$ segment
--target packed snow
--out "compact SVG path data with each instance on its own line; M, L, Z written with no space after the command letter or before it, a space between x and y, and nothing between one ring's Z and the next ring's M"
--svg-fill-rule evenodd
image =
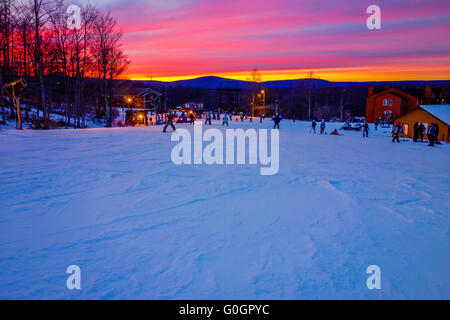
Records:
M371 130L369 138L364 140L361 132L342 132L342 136L310 134L310 123L285 120L281 122L280 143L280 170L276 176L260 176L259 166L246 165L198 166L174 165L170 157L173 146L170 133L162 134L162 126L102 129L34 131L4 130L0 132L0 299L450 299L450 170L450 146L444 143L434 148L407 140L392 144L389 129ZM375 264L381 268L381 290L368 290L366 268ZM66 268L77 264L81 270L81 290L68 290ZM273 124L267 119L263 124L233 121L230 128L269 128ZM327 133L343 124L327 124ZM217 121L212 127L224 130ZM177 125L190 130L193 126Z

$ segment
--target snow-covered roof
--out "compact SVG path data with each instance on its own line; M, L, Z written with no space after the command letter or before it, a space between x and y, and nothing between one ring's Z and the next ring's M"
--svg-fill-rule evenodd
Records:
M440 120L444 122L448 125L450 125L450 105L421 105L420 107Z

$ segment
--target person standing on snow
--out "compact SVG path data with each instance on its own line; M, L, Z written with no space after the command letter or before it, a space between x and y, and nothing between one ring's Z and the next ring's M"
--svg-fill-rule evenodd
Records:
M419 130L419 138L422 143L423 143L424 135L425 131L425 127L423 123L420 123L418 128Z
M394 136L392 141L393 143L397 140L398 143L400 143L399 136L402 132L402 129L401 124L399 121L393 128L392 132Z
M434 122L429 128L427 133L429 141L429 145L427 146L435 146L436 134L436 128Z
M172 126L173 131L176 131L176 129L173 123L173 115L171 111L170 110L167 116L167 122L163 130L163 132L166 132L166 130L170 124L171 128Z
M321 130L321 134L324 134L325 133L326 123L325 125L325 120L323 119L321 123L321 127L320 125Z
M209 122L209 125L211 125L212 116L212 113L211 111L207 113L206 116L206 120L205 124L206 126Z
M310 130L310 134L313 130L315 135L316 133L316 128L317 124L315 120L314 121L313 119L311 128Z
M379 125L378 120L377 118L375 121L375 131L379 130L378 129L378 123Z
M228 116L226 113L223 118L223 122L222 126L224 126L226 124L228 127L229 125L228 120Z
M278 129L278 130L280 129L279 125L281 121L281 116L280 118L279 114L275 114L277 115L273 118L274 124L275 122L274 129Z
M369 125L366 121L363 125L363 137L364 137L368 138L369 130Z
M193 126L195 118L192 112L191 111L189 118L190 116L190 124L192 124Z
M438 139L439 131L439 127L437 123L434 123L435 129L435 143L437 144L441 144Z
M413 136L413 140L414 142L418 142L419 134L419 123L417 122L414 124L413 131L414 129L413 134L414 134Z

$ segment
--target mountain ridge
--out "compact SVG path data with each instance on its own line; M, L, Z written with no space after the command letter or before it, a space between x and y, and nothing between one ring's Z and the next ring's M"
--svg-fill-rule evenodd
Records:
M213 76L207 76L184 80L179 80L171 82L166 82L154 80L132 80L132 82L137 84L154 85L165 87L183 87L201 89L207 89L216 90L222 88L228 88L245 89L252 86L253 82L241 80L237 80ZM450 85L450 80L415 80L393 81L375 81L353 82L349 81L343 82L336 82L313 78L312 80L312 86L316 88L331 86L341 87L360 86L367 86L371 85L380 86L388 85L395 86L406 86L445 85L443 84ZM310 79L293 79L291 80L282 80L266 81L259 83L259 86L266 88L279 89L292 89L300 87L306 84Z

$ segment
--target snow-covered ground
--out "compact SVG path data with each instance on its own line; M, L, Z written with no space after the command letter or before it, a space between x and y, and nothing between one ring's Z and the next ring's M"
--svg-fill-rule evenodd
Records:
M444 144L433 148L407 140L395 145L390 140L389 130L371 131L370 139L363 139L361 133L345 132L343 136L317 135L309 134L309 123L284 121L280 135L280 173L275 176L260 176L258 166L175 166L169 157L174 143L170 142L170 133L162 134L161 127L39 131L0 131L0 298L5 299L303 299L450 299L450 145ZM70 291L66 287L68 265L80 265L82 289ZM381 269L381 290L368 290L366 285L368 265L378 265ZM233 122L232 127L270 127L270 121L263 124ZM330 128L341 124L328 124L327 132Z

